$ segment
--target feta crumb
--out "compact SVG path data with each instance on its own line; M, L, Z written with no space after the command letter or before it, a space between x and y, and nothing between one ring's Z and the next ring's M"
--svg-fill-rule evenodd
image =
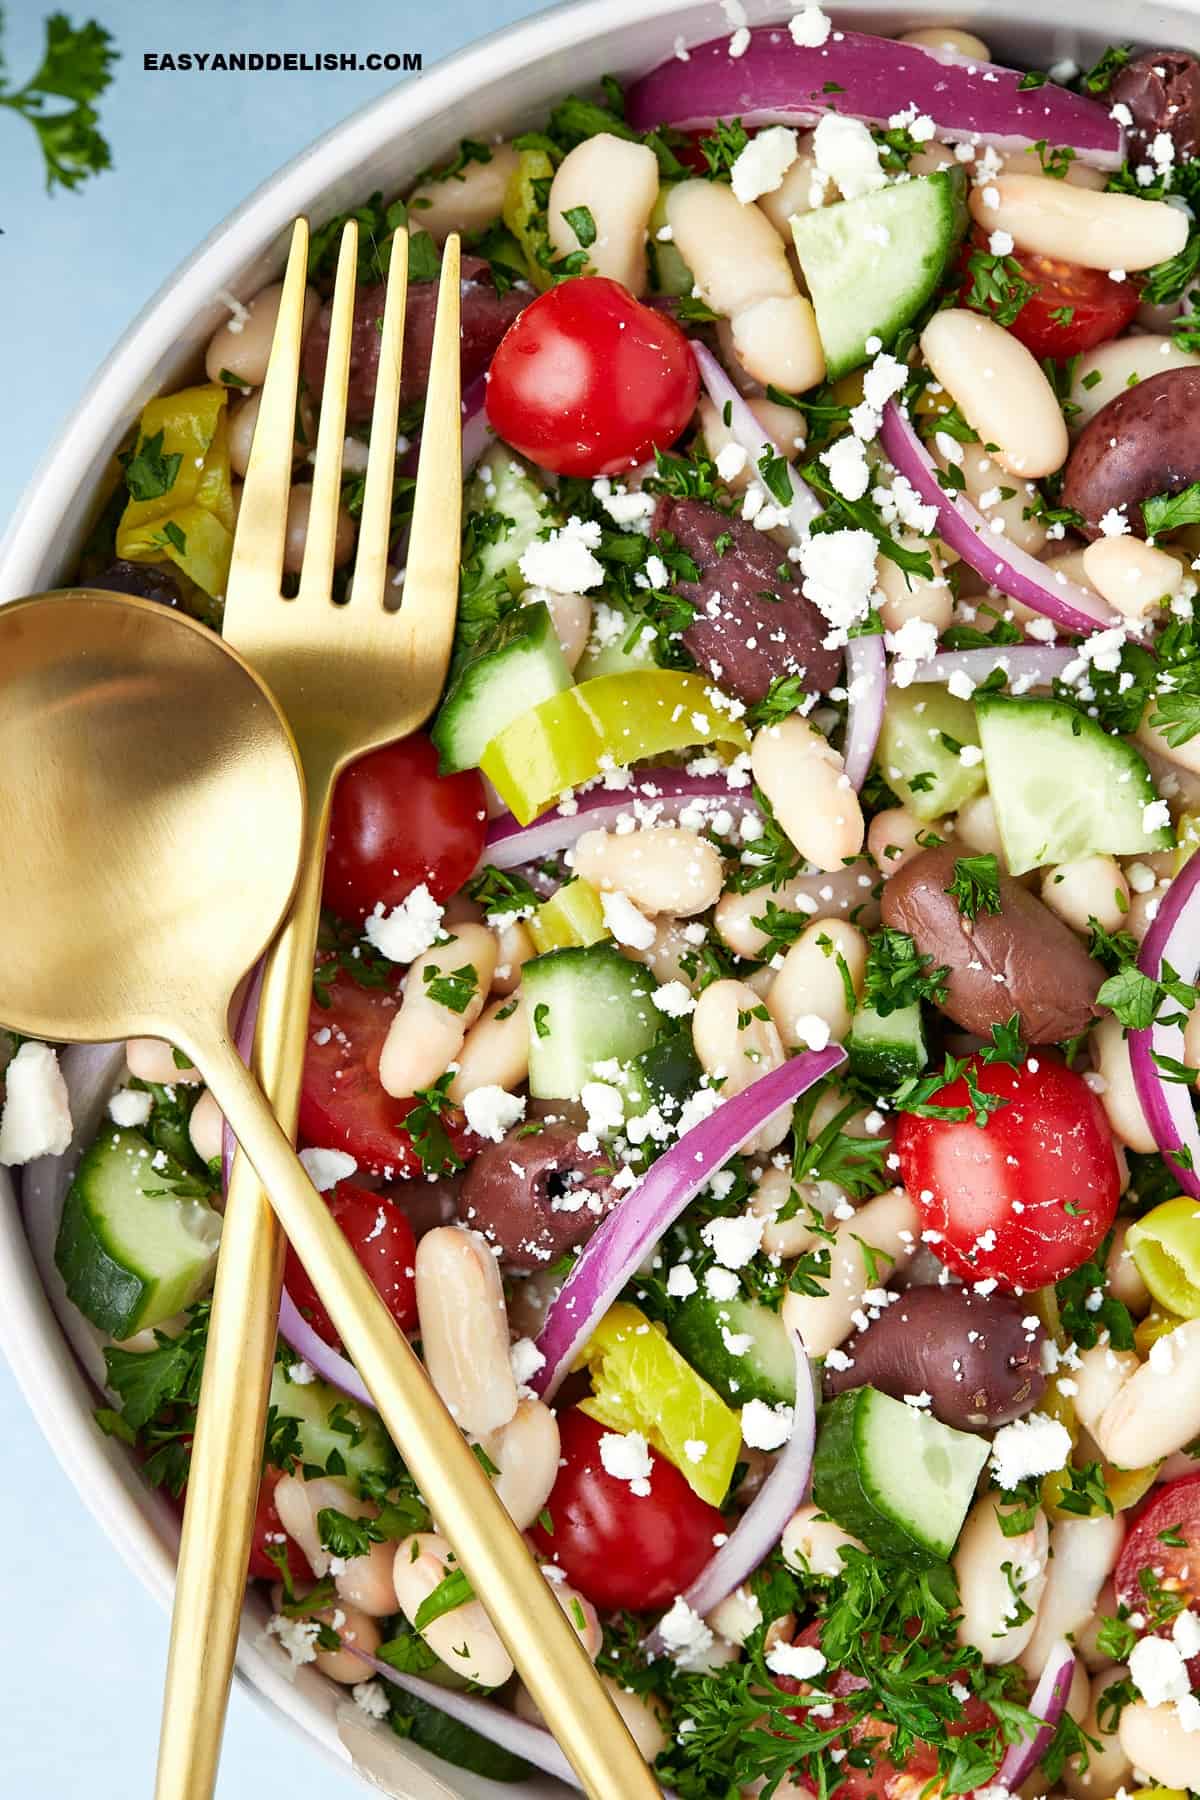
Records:
M873 535L865 530L843 529L812 535L799 546L799 564L802 574L802 591L818 608L833 629L825 641L826 647L833 648L846 643L850 627L866 618L876 591L877 544Z
M289 1366L287 1370L287 1376L294 1384L304 1386L311 1384L317 1379L315 1372L307 1362L300 1360Z
M622 891L601 893L603 919L616 941L636 949L648 949L655 941L656 927L629 899Z
M624 1434L612 1432L602 1434L599 1447L602 1466L611 1477L629 1483L631 1493L638 1497L646 1497L651 1491L649 1478L652 1472L652 1463L648 1444L644 1435L634 1430Z
M509 1094L500 1085L488 1084L474 1089L465 1096L463 1107L468 1127L477 1135L495 1142L501 1141L507 1131L525 1115L525 1100L523 1096Z
M426 884L422 883L412 890L400 904L387 913L380 902L363 924L366 941L388 960L399 963L410 963L432 946L440 934L444 908L432 897Z
M737 478L746 468L749 458L744 448L736 442L730 442L722 447L715 459L715 466L718 474L723 482L728 483Z
M797 135L795 130L778 124L760 131L752 137L733 163L730 172L732 190L736 198L744 204L750 204L761 195L778 189L797 155Z
M781 1641L773 1646L766 1656L767 1667L774 1673L800 1680L810 1680L821 1672L826 1666L826 1658L816 1646L797 1645Z
M532 1339L526 1337L515 1340L510 1349L510 1364L513 1376L519 1388L527 1388L533 1377L545 1364L545 1357Z
M1152 1706L1184 1698L1191 1691L1186 1664L1175 1643L1149 1634L1139 1640L1129 1655L1128 1662L1131 1679L1144 1699Z
M818 171L834 182L845 200L855 199L886 185L886 176L880 166L878 148L867 126L857 119L831 112L822 116L813 135L812 149Z
M68 1092L54 1049L43 1043L32 1040L23 1043L5 1069L6 1098L0 1121L0 1165L19 1166L45 1155L63 1155L69 1149L73 1131Z
M328 1192L340 1182L353 1176L358 1167L356 1160L346 1152L336 1149L308 1148L299 1151L299 1158L313 1186L320 1192Z
M788 29L794 43L799 47L820 48L827 40L832 29L832 22L814 0L807 1L789 22Z
M713 1644L713 1633L700 1616L691 1609L683 1598L679 1596L659 1623L658 1632L679 1667L684 1669L698 1667Z
M122 1088L113 1095L108 1104L108 1116L119 1127L136 1128L148 1123L153 1107L153 1100L150 1093L130 1088Z
M656 1008L670 1018L680 1018L690 1015L695 1009L696 1002L683 980L674 980L664 984L655 990L651 997Z
M585 522L573 514L561 529L552 530L548 538L534 540L519 559L520 573L528 584L544 587L556 592L580 594L601 585L604 579L604 568L593 553L601 542L601 526L595 521Z
M773 1407L758 1399L747 1402L741 1411L741 1423L743 1440L748 1447L771 1451L779 1449L790 1438L793 1421L793 1409L782 1403Z
M1034 1413L1000 1428L992 1443L991 1460L995 1478L1002 1489L1010 1491L1026 1478L1042 1476L1066 1467L1072 1449L1071 1436L1062 1424L1046 1415Z
M672 1267L667 1276L666 1285L667 1292L671 1297L683 1299L688 1298L697 1291L698 1285L694 1272L684 1263L678 1263Z
M352 1696L355 1703L367 1717L381 1720L388 1717L390 1710L390 1703L381 1682L373 1679L357 1683L352 1689Z
M702 1227L701 1237L722 1267L733 1270L743 1267L750 1262L761 1246L764 1221L752 1211L739 1215L714 1218Z
M321 1628L321 1622L317 1619L292 1619L277 1613L268 1622L266 1629L268 1634L277 1637L294 1667L298 1668L316 1661L316 1640Z

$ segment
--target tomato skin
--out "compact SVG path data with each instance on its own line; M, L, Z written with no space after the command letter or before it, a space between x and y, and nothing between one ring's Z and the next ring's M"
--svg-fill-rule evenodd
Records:
M1064 360L1120 335L1133 319L1140 303L1140 289L1134 281L1113 282L1106 271L1087 268L1017 247L1011 254L1020 267L1021 276L1036 288L1007 329L1037 357ZM964 249L962 261L964 272L971 253L988 251L988 234L977 228ZM1060 308L1072 307L1072 318L1066 323L1051 316ZM974 284L968 273L961 292L964 301Z
M601 1462L599 1445L608 1429L575 1407L559 1413L561 1467L546 1508L554 1528L551 1534L537 1523L529 1534L542 1554L562 1567L568 1580L602 1611L625 1609L637 1613L664 1609L687 1588L714 1554L714 1536L727 1529L721 1513L696 1496L681 1473L653 1450L649 1496L633 1496L629 1483L608 1474Z
M306 1558L297 1544L286 1537L275 1504L273 1495L283 1472L270 1466L264 1470L259 1491L253 1527L248 1569L249 1577L273 1582L280 1580L280 1568L266 1553L268 1543L276 1550L285 1549L289 1572L294 1582L311 1581L315 1578Z
M1032 1289L1058 1281L1090 1258L1112 1225L1121 1181L1111 1135L1100 1101L1081 1078L1058 1058L1039 1049L1020 1069L971 1057L972 1078L983 1091L1005 1096L1009 1103L991 1114L987 1126L902 1114L895 1139L903 1183L921 1215L924 1228L943 1234L935 1246L937 1256L965 1280L994 1279L1005 1288ZM934 1104L954 1106L968 1103L967 1081L962 1077L932 1096Z
M1133 1613L1145 1615L1148 1598L1139 1581L1143 1570L1150 1570L1166 1592L1178 1594L1192 1610L1200 1603L1200 1472L1178 1478L1155 1489L1134 1514L1113 1577L1116 1599ZM1200 1683L1200 1655L1188 1661L1193 1687ZM1160 1539L1163 1532L1184 1538L1184 1544L1167 1544ZM1160 1635L1170 1635L1169 1623L1160 1629Z
M403 1331L413 1330L417 1322L414 1270L416 1242L412 1227L400 1204L386 1196L345 1181L338 1184L327 1197L330 1213L352 1246L358 1259ZM289 1243L286 1256L285 1281L290 1296L324 1342L340 1352L342 1343L301 1261Z
M487 415L499 436L535 463L561 474L592 477L625 471L647 460L655 448L665 450L680 436L693 414L699 391L698 372L685 335L670 317L640 303L619 283L606 277L580 277L567 280L537 297L509 328L493 359L487 385Z
M434 900L445 901L463 885L480 860L486 835L486 808L482 780L475 769L444 777L438 774L438 753L427 737L420 732L368 754L342 773L334 794L323 886L324 902L349 921L365 918L380 902L387 911L400 904L418 885L425 884Z
M363 1170L391 1179L419 1176L424 1170L403 1123L416 1101L390 1097L380 1083L378 1073L381 1052L400 997L396 989L364 988L343 974L328 984L329 1007L312 1002L299 1108L299 1134L305 1144L348 1151ZM450 1107L441 1116L455 1153L463 1162L479 1151L483 1143L467 1130L460 1109Z

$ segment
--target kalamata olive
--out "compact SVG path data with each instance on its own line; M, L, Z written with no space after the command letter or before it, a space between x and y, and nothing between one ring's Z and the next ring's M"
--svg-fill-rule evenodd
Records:
M841 652L823 647L828 623L793 581L779 578L780 563L787 565L779 546L754 525L700 501L661 499L652 523L654 535L670 532L701 570L698 582L675 581L675 590L696 608L696 617L683 633L682 642L701 670L719 680L725 689L750 705L763 698L776 678L800 674L807 692L825 693L841 678Z
M863 1330L843 1344L836 1370L827 1363L823 1374L826 1397L867 1384L898 1399L928 1393L931 1413L945 1425L968 1431L990 1430L1028 1413L1037 1405L1046 1384L1042 1369L1043 1329L1030 1315L1028 1302L998 1291L986 1296L964 1287L935 1285L908 1289ZM850 1364L841 1368L842 1355Z
M148 599L176 609L183 603L178 581L168 568L155 564L146 564L117 559L103 573L90 579L87 585L93 588Z
M514 1271L536 1271L584 1242L619 1198L612 1184L612 1162L604 1153L584 1153L575 1132L560 1124L526 1136L514 1131L499 1142L490 1144L470 1163L458 1197L458 1218L500 1249L502 1261Z
M983 1036L1017 1012L1024 1040L1034 1044L1057 1042L1085 1031L1100 1013L1094 1001L1105 974L1066 924L1016 881L1003 876L999 881L1000 914L982 912L972 921L963 919L950 888L957 854L954 844L922 851L889 879L882 893L883 924L910 934L933 968L946 967L945 990L940 1009L965 1030Z
M1121 105L1128 109L1133 124L1125 126L1130 159L1135 162L1143 158L1159 132L1170 136L1178 160L1192 159L1200 146L1200 65L1195 57L1182 50L1155 50L1140 53L1115 75L1105 99L1109 107Z
M1135 536L1147 536L1141 504L1153 495L1177 493L1200 479L1200 367L1180 367L1161 372L1116 395L1086 425L1076 441L1065 468L1061 502L1082 514L1084 535L1093 539L1100 535L1100 520L1115 510Z

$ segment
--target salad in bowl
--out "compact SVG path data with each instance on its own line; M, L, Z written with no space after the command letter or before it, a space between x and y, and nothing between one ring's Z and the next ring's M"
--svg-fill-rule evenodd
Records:
M774 1795L863 1800L1000 1791L1088 1798L1139 1788L1200 1792L1200 1142L1192 1095L1200 1061L1200 537L1200 227L1200 62L1180 49L1113 47L1093 68L1005 69L963 29L870 37L805 6L786 21L687 45L640 79L562 98L537 130L462 146L408 189L357 208L361 247L335 598L350 587L391 234L408 225L411 289L391 549L399 588L442 241L463 233L464 524L457 632L447 686L428 728L357 763L335 796L300 1116L303 1161L518 1524L663 1786L688 1800ZM347 1687L368 1727L497 1781L568 1772L294 1253L289 1253L249 1580L270 1591L272 1654ZM149 1485L183 1496L231 1143L199 1075L165 1042L94 1049L11 1046L0 1161L30 1163L25 1212L47 1284L103 1361L98 1427L127 1446ZM280 289L231 305L195 381L149 400L114 467L77 575L220 623L222 594ZM323 385L337 217L315 232L286 567L303 558L307 464Z

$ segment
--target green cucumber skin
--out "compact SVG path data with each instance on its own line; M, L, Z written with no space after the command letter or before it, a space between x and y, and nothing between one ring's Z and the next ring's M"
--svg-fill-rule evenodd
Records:
M877 755L878 766L886 782L905 805L925 824L954 812L985 787L987 777L982 763L967 765L941 741L942 732L960 744L979 745L980 737L974 708L939 685L922 683L903 688L889 687ZM914 789L910 783L919 776L931 779Z
M493 1781L507 1783L525 1780L537 1774L535 1769L514 1753L506 1750L422 1700L389 1687L393 1719L401 1724L398 1734L409 1738L416 1745L447 1763Z
M720 1302L698 1293L687 1300L668 1321L669 1339L698 1373L713 1386L729 1406L739 1407L757 1398L769 1405L795 1404L795 1358L786 1328L779 1315L752 1301ZM755 1340L744 1356L733 1356L724 1346L722 1325L732 1333L749 1333Z
M851 1070L858 1078L882 1088L893 1087L908 1076L920 1074L924 1069L928 1058L920 1002L882 1017L872 1008L862 1005L854 1014L846 1046Z
M653 1045L663 1018L649 998L658 984L650 970L622 956L610 943L551 951L524 964L522 975L529 1016L531 1094L540 1099L577 1099L595 1064L611 1060L630 1063Z
M903 1557L919 1567L928 1567L944 1560L876 1508L861 1479L858 1422L859 1407L855 1404L869 1390L855 1389L842 1394L822 1410L812 1476L812 1498L819 1508L846 1530L861 1539L868 1549L887 1555Z
M324 1469L335 1450L344 1462L347 1477L357 1489L361 1475L387 1473L395 1468L396 1456L377 1414L345 1398L319 1378L303 1384L290 1380L278 1363L273 1371L269 1403L277 1416L295 1418L297 1423L302 1462ZM345 1417L362 1431L358 1444L352 1444L349 1436L328 1424L334 1408L340 1403Z
M54 1259L73 1303L96 1326L120 1341L138 1332L154 1285L128 1268L110 1254L93 1225L77 1176L66 1195Z
M510 614L497 629L495 640L464 666L444 700L429 735L439 754L440 773L449 774L477 767L489 741L522 714L573 684L545 602L539 601Z

